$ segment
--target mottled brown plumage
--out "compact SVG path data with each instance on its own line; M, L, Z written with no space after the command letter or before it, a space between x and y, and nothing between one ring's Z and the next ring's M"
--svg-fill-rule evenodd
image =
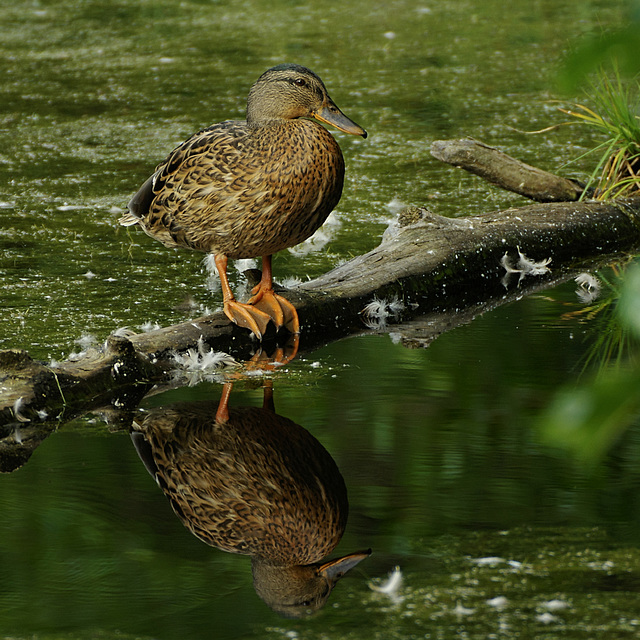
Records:
M228 552L251 555L255 590L267 604L283 615L297 617L319 609L342 574L370 553L357 553L324 563L320 561L335 548L341 538L347 521L348 505L344 481L331 456L309 432L274 412L270 388L265 388L265 407L227 408L229 384L219 405L206 402L154 409L140 422L134 423L132 438L143 461L169 500L175 512L191 532L206 543Z
M295 334L299 331L296 311L292 304L273 293L271 274L271 255L307 239L321 226L340 199L344 176L344 162L340 148L332 135L312 118L328 123L343 131L366 137L366 132L342 113L330 98L321 79L311 71L298 65L284 64L269 69L253 84L248 97L246 121L225 121L200 131L176 148L143 185L129 203L130 212L119 221L125 226L139 224L147 234L170 247L183 247L215 254L222 283L225 314L235 322L250 329L260 338L271 318L278 328L284 324ZM263 278L248 306L235 301L226 276L227 259L252 258L263 257Z

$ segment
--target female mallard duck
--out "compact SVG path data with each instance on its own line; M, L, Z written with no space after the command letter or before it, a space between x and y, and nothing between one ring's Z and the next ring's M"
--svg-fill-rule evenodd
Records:
M180 145L158 167L129 202L129 212L119 220L125 226L139 224L146 233L169 247L182 247L213 253L221 281L224 310L229 319L261 338L270 319L279 328L284 325L294 334L300 331L295 306L273 291L271 264L272 254L302 242L320 227L341 198L344 174L344 161L339 145L323 126L307 118L330 124L344 132L365 137L367 132L344 115L330 98L321 79L307 68L292 64L281 64L266 71L251 88L248 97L246 121L227 121L213 125L197 133ZM262 277L247 305L235 301L226 273L228 259L252 258L262 256Z
M348 512L347 491L340 471L326 449L304 428L275 413L271 386L269 381L265 382L263 407L228 407L231 384L225 385L220 403L202 402L154 408L133 423L132 440L143 462L170 502L175 512L189 530L201 540L224 551L251 556L254 585L259 596L276 611L288 617L300 617L322 608L341 576L370 554L370 550L352 553L334 560L323 560L336 546L344 533Z

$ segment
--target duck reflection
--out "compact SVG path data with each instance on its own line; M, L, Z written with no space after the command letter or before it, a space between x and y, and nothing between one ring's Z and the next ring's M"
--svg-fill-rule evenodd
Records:
M150 410L142 421L133 423L132 439L143 462L169 500L175 512L189 530L203 541L222 550L251 556L254 587L259 596L275 611L287 617L301 617L322 608L338 580L350 569L370 554L369 550L322 562L338 543L345 529L348 511L346 486L335 462L321 444L304 428L275 413L271 383L266 381L263 407L229 407L230 384L224 386L220 404L208 402L181 404Z

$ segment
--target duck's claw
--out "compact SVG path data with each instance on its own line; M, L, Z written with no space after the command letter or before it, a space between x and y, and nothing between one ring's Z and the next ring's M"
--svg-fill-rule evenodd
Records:
M253 291L254 294L248 303L269 316L274 323L277 329L284 326L293 334L298 334L300 330L297 312L293 304L283 297L277 294L271 289L263 289L258 285Z
M228 318L239 326L250 330L260 340L265 332L268 324L271 319L269 315L253 305L240 303L235 300L231 300L224 303L223 309Z
M288 331L295 335L300 334L300 328L298 316L296 308L290 301L283 297L276 294L273 294L279 304L283 314L283 324Z

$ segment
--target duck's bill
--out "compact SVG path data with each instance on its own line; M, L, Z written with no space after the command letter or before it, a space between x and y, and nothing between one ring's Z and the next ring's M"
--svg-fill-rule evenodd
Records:
M323 107L314 113L314 117L320 121L333 126L342 131L351 134L361 136L366 139L368 133L361 127L346 116L332 103Z
M337 559L331 560L319 566L318 572L326 578L330 584L334 584L347 572L354 567L361 561L371 555L371 548L365 551L352 553Z

